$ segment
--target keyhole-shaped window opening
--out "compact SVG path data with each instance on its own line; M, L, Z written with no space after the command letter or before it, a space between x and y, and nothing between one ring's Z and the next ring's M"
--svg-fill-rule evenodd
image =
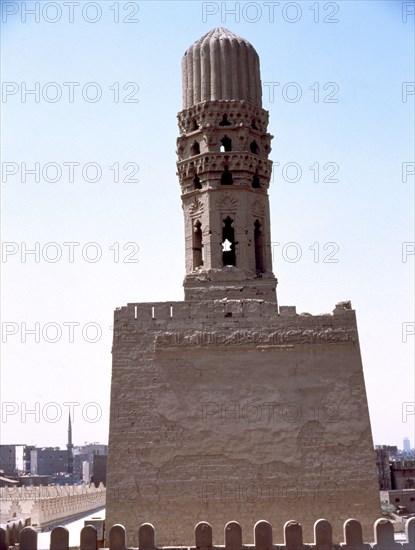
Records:
M202 226L200 221L195 221L193 228L193 269L196 269L198 267L203 266L203 257L202 250L203 246L202 237Z
M226 165L225 164L224 171L221 176L221 185L231 185L233 184L233 180L231 172L229 172L229 167Z
M229 216L223 221L222 236L222 254L223 266L236 266L235 241L234 228L232 227L233 221Z
M227 116L227 114L224 114L223 117L222 121L219 124L219 126L229 126L232 124L228 121Z
M197 190L202 189L202 185L200 181L200 179L196 174L193 179L193 185L195 190Z
M194 156L200 154L200 146L198 142L196 141L195 140L191 147L191 156Z
M258 130L258 128L256 124L256 119L254 119L256 118L252 119L251 128L257 130Z
M259 188L261 187L260 183L260 179L258 175L258 171L256 171L252 179L252 188Z
M259 150L258 144L257 144L255 140L250 144L250 151L254 154L258 154Z
M229 137L225 135L223 139L221 141L221 145L220 149L223 153L224 152L232 151L232 141Z
M265 269L264 268L263 242L262 226L260 221L256 220L254 224L254 231L255 253L255 262L256 270L257 274L264 273Z
M195 131L199 129L199 125L197 124L196 119L193 119L192 122L192 131Z

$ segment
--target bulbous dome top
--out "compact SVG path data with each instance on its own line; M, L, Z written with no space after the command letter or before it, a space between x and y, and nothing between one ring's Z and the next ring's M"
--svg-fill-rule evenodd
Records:
M218 100L244 100L258 107L262 107L262 93L258 53L248 41L234 34L226 28L219 27L213 29L199 39L185 51L182 63L183 109L187 109L200 102Z

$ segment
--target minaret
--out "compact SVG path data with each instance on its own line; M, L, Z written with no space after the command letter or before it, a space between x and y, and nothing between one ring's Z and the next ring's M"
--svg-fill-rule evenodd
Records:
M381 511L355 312L348 301L337 304L332 313L317 315L297 314L295 306L276 306L276 279L272 271L268 189L271 175L270 146L272 136L267 132L268 114L262 107L258 54L247 41L220 27L209 32L187 49L183 59L183 110L179 113L178 168L185 225L186 276L184 282L185 300L176 302L133 302L115 310L106 511L106 526L125 525L128 547L137 545L137 527L145 521L155 526L157 546L192 546L197 535L196 546L210 547L223 544L223 528L230 521L240 522L244 544L252 544L253 527L260 520L272 521L275 533L289 520L300 520L306 541L314 535L314 523L322 517L333 524L333 538L343 537L343 522L353 516L362 522L365 536L373 532L373 522ZM241 546L238 528L229 531L226 546ZM199 522L208 521L215 538L210 542L210 527ZM302 528L296 523L293 537ZM273 546L262 537L262 546Z
M268 191L273 163L269 160L271 136L267 131L269 113L262 108L262 94L258 54L250 43L224 28L215 28L198 40L185 52L182 63L183 109L178 115L180 135L177 141L178 168L185 225L185 243L186 275L184 283L185 300L218 299L262 299L276 303L276 279L273 274L270 235L270 219Z
M73 453L72 434L71 417L69 412L68 425L68 440L67 438L68 462L67 473L69 474L73 474Z

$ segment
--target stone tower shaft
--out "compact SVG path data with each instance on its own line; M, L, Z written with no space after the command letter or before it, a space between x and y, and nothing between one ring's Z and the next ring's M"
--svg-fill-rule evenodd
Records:
M229 298L259 298L276 303L276 280L272 271L270 220L268 192L273 163L268 159L272 137L267 131L269 113L262 108L262 95L258 55L250 43L223 28L216 28L205 35L186 51L182 63L183 91L183 109L178 116L180 135L177 141L178 167L185 224L186 275L184 284L186 300Z

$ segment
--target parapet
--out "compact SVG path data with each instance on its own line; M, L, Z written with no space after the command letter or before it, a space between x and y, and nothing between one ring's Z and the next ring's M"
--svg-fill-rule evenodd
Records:
M362 525L355 519L348 519L343 525L343 541L337 543L333 541L332 532L332 525L325 519L318 519L314 525L314 541L308 544L303 542L302 525L298 522L293 520L287 521L283 527L283 542L274 543L274 533L271 524L266 521L258 521L254 527L254 545L243 545L243 535L241 526L237 521L231 521L224 526L224 545L217 546L213 544L212 528L210 524L202 521L195 526L194 533L195 537L194 546L166 547L170 550L303 550L337 550L341 547L345 550L369 550L373 548L381 550L413 550L415 542L415 518L410 518L407 522L405 528L405 542L395 542L392 522L381 517L374 524L373 542L364 542L362 535ZM109 529L107 535L107 550L121 550L132 549L127 540L126 531L122 525L116 524ZM157 550L155 529L151 524L145 523L138 528L138 550ZM69 531L63 527L52 529L49 550L69 550ZM98 548L98 532L92 525L88 525L80 531L80 550L90 550ZM37 532L31 527L26 527L20 532L19 541L19 550L38 550L37 539ZM8 534L3 525L0 529L0 548L6 550L10 548L7 538Z
M253 299L235 300L229 300L225 298L220 300L165 302L154 302L130 303L126 306L115 309L115 319L119 321L123 320L150 321L198 319L248 318L274 318L283 317L300 318L309 318L317 321L341 315L346 319L355 320L355 312L352 308L350 302L341 302L336 305L332 313L313 315L306 313L297 314L295 306L282 306L278 307L276 303Z
M165 348L177 347L221 345L221 344L241 346L248 345L265 346L269 349L291 347L300 344L345 344L358 345L358 337L355 311L338 304L332 313L316 315L305 313L297 314L295 306L282 306L278 309L277 303L251 299L239 300L223 300L168 302L130 303L125 307L116 309L114 319L114 347L123 341L136 342L142 340L143 334L154 334L157 346Z

